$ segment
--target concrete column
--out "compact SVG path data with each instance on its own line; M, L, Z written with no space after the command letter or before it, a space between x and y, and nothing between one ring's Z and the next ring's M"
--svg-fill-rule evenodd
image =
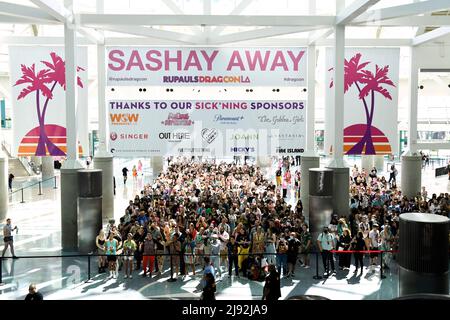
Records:
M384 155L375 155L374 158L374 166L376 167L377 171L383 171L384 169Z
M417 129L418 107L418 71L419 73L418 63L416 55L416 48L411 46L410 76L409 78L410 90L409 94L410 100L408 111L408 144L407 151L408 155L414 155L417 151Z
M42 165L41 169L42 175L42 179L44 180L55 176L54 169L54 161L52 156L44 156L46 157L42 157L41 162L42 160Z
M264 174L270 174L270 172L272 164L272 160L270 156L257 156L256 161L256 166L259 167Z
M320 168L320 158L317 156L301 156L301 164L300 168L301 174L301 179L300 184L301 182L300 193L300 198L302 202L304 210L303 213L309 222L309 174L310 174L309 170L312 168Z
M76 82L76 44L75 46L76 34L75 26L68 21L64 25L65 71L66 86L65 97L66 119L67 141L67 150L66 154L67 158L64 162L61 171L61 241L63 251L73 251L77 250L77 212L78 186L77 171L84 168L78 158L78 143L77 134L76 103L77 91ZM72 7L72 0L64 0L65 7Z
M0 220L3 224L3 221L7 218L8 206L8 192L9 194L8 187L8 157L4 156L5 155L0 155Z
M316 59L316 49L315 45L308 46L307 57L308 66L307 77L307 88L308 98L306 108L306 149L307 155L311 156L315 156L315 81Z
M402 156L401 163L401 190L403 194L409 198L411 198L417 195L417 193L421 191L421 170L422 160L420 156Z
M369 174L374 165L374 156L372 155L361 155L361 165L360 170L365 169L366 172Z
M102 180L103 197L102 200L102 219L104 223L107 223L110 219L114 218L114 197L113 174L113 157L100 157L96 156L94 159L94 169L101 169L103 177Z
M335 214L342 215L348 215L349 211L349 169L347 164L343 158L343 141L344 119L344 71L345 49L345 26L341 25L336 25L334 29L335 30L334 49L334 100L334 112L333 153L333 157L327 168L333 169L333 208Z
M151 164L153 172L153 177L156 178L163 170L164 164L164 160L162 156L153 156L151 159Z
M78 230L77 226L78 214L77 204L78 198L78 169L82 169L81 165L80 168L73 168L69 169L61 168L61 238L62 250L72 252L77 250L78 246Z

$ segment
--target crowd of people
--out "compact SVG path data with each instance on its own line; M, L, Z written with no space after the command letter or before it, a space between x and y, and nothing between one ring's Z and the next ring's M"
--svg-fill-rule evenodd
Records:
M132 278L135 271L146 277L169 271L171 277L203 275L203 288L209 288L209 295L215 288L215 281L221 280L224 275L260 280L271 274L274 279L273 267L285 277L294 277L299 263L302 268L310 268L310 254L314 247L321 252L325 277L335 273L335 259L341 271L350 268L352 255L338 252L350 250L396 250L398 243L399 214L406 212L417 211L448 215L449 197L447 193L429 198L425 189L413 199L405 198L396 185L396 166L391 167L389 180L378 174L374 167L369 173L354 167L350 177L350 213L335 213L317 238L313 239L303 212L303 206L300 198L300 171L296 170L292 179L290 161L282 160L275 171L273 180L263 174L260 168L253 165L206 162L178 159L170 162L166 170L155 179L153 184L145 185L141 193L130 201L118 226L112 220L105 232L101 230L96 241L100 253L105 253L107 257L99 257L99 272L105 272L107 267L112 278L117 278L119 269L124 268L124 278ZM394 256L390 253L383 254L383 261L378 262L378 253L370 253L370 270L381 262L385 268L389 268L389 262ZM355 273L363 269L363 253L354 253ZM284 190L295 187L295 206Z

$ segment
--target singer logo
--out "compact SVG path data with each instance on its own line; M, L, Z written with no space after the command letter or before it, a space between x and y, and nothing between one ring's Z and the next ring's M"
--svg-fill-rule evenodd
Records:
M123 113L121 114L110 114L111 124L114 125L133 125L137 123L139 119L139 114L131 114Z

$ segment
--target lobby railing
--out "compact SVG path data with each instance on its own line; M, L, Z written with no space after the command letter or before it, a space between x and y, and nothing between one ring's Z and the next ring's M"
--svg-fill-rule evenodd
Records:
M57 185L56 176L55 176L42 180L40 180L36 182L26 186L17 189L8 193L11 196L20 192L21 196L21 200L20 203L25 203L24 198L24 190L30 189L31 188L37 185L38 187L38 194L36 195L43 195L43 185L45 182L53 180L53 189L57 189Z

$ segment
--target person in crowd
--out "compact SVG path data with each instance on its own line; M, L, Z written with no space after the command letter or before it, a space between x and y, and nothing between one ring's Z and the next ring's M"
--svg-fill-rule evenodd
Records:
M294 277L295 275L295 268L301 242L297 239L297 236L295 232L291 232L288 241L287 261L288 265L288 276Z
M275 173L276 179L276 183L277 187L280 187L282 183L282 170L281 166L279 167L278 168Z
M137 170L136 165L133 165L132 172L133 179L136 180L137 178L138 173Z
M40 293L37 289L36 284L32 283L29 286L29 293L26 295L25 300L26 301L39 301L44 300L43 297L42 293Z
M386 222L383 227L383 229L380 233L381 244L380 245L380 250L384 251L388 251L392 250L392 246L394 238L394 237L391 231L391 228L388 222ZM392 257L392 253L390 252L384 252L383 255L383 260L380 262L383 264L383 268L388 269L389 269L389 267L390 261Z
M329 268L331 265L331 274L335 274L335 270L333 256L331 250L333 250L335 246L334 244L335 238L329 231L328 227L324 227L322 233L320 233L317 239L317 246L322 255L323 265L325 272L325 276L328 277L329 275Z
M157 246L155 242L151 233L149 232L146 237L144 241L141 245L142 246L143 258L143 263L142 267L143 271L143 277L146 277L148 272L150 273L148 275L151 279L152 275L155 261L156 247Z
M358 271L359 266L361 269L360 273L362 274L364 265L363 262L363 255L365 255L361 252L358 251L361 251L368 250L366 243L364 239L363 233L362 231L358 231L357 235L353 238L352 243L352 248L355 252L354 253L355 265L355 269L354 273L355 273L359 272Z
M310 268L310 257L309 259L310 252L312 245L312 236L310 232L309 231L308 226L305 222L302 226L302 232L300 236L301 250L300 250L302 258L303 258L303 263L300 265L306 269Z
M239 233L236 238L236 240L239 245L238 258L238 262L239 270L244 272L244 276L246 274L248 257L250 244L247 234L244 228L241 228Z
M370 245L370 250L373 251L377 251L379 250L379 246L381 241L380 236L378 229L378 224L374 223L372 227L372 229L369 233ZM378 253L376 252L371 252L370 255L370 264L372 269L377 265Z
M350 230L347 228L345 228L342 235L340 236L339 240L338 251L340 251L339 256L339 266L340 270L348 269L350 268L351 258L351 253L343 253L350 249L351 245L352 238L351 237Z
M191 233L188 233L186 237L184 253L185 262L186 266L191 268L194 277L195 275L195 240L192 239L192 237ZM188 268L186 271L186 275L190 274L189 273Z
M220 247L221 247L220 243L218 239L218 235L217 233L213 233L211 237L210 243L211 247L211 255L210 257L211 263L214 267L216 271L219 275L218 279L220 279L222 275L222 272L220 266Z
M165 246L165 242L163 237L164 235L163 233L159 233L156 238L155 245L156 243L156 255L158 271L158 275L160 275L164 272L163 267L164 269L165 254L165 250L164 252ZM195 267L194 265L194 269L195 271Z
M239 246L235 237L231 237L229 242L227 244L228 264L228 277L230 278L232 274L232 269L234 264L235 271L235 274L238 278L239 276L238 256Z
M9 192L12 192L12 184L15 177L11 172L8 176L8 184Z
M216 300L215 298L216 286L215 279L212 273L206 273L204 277L205 277L205 285L203 288L202 297L201 301L212 301Z
M276 260L277 258L277 268L280 274L283 273L283 276L287 277L288 276L287 259L288 245L286 239L283 237L279 237L281 238L278 238L276 247L277 253Z
M275 265L271 264L269 264L268 269L268 274L265 279L265 284L263 289L263 293L262 300L272 301L276 301L277 300L281 297L280 276L279 272L277 272Z
M122 167L122 172L124 185L126 185L128 172L129 171L128 168L124 167L123 169Z
M125 279L129 277L130 279L132 278L133 266L133 262L134 254L137 248L136 243L133 239L133 235L132 233L128 233L127 238L128 239L124 241L123 246L123 252L125 263L124 261L125 269L125 273L124 277Z
M265 257L267 261L268 264L272 264L275 265L276 263L276 247L275 249L276 241L276 235L273 231L269 226L265 235L265 240L266 238L265 245Z
M104 229L100 229L99 233L96 237L96 244L98 256L98 273L104 273L106 268L106 257L104 256L105 252L105 243L106 241L105 234L103 230Z
M169 243L171 264L172 267L170 271L175 273L175 278L177 278L179 273L180 256L181 250L181 244L179 240L179 235L178 233L174 233L172 239Z
M219 232L218 236L220 245L220 262L219 269L221 269L222 265L225 267L225 271L228 266L228 256L227 252L228 252L227 247L227 243L228 243L230 238L229 234L226 230L227 224L223 225L224 224L219 224ZM229 230L229 225L228 228Z
M141 160L138 161L137 171L138 169L138 174L142 176L143 174L143 165Z
M117 250L119 246L118 240L114 238L114 232L110 232L109 236L105 243L106 252L108 264L108 266L110 273L110 278L112 278L116 279L117 277L117 272L116 268L117 264Z
M388 183L392 183L390 182L392 181L396 183L396 177L398 173L398 170L396 169L395 164L392 164L389 171L389 178Z
M14 250L13 237L13 231L14 231L18 232L18 228L16 225L13 229L11 222L11 220L9 217L6 221L6 224L3 228L3 232L4 248L2 252L2 257L4 257L7 250L9 248L14 259L17 259L17 255L16 257Z
M133 240L135 241L136 245L135 257L136 263L136 270L140 270L141 268L141 264L143 257L143 245L146 236L144 228L140 226L138 226L136 230L134 232L130 232L135 235L133 235Z

